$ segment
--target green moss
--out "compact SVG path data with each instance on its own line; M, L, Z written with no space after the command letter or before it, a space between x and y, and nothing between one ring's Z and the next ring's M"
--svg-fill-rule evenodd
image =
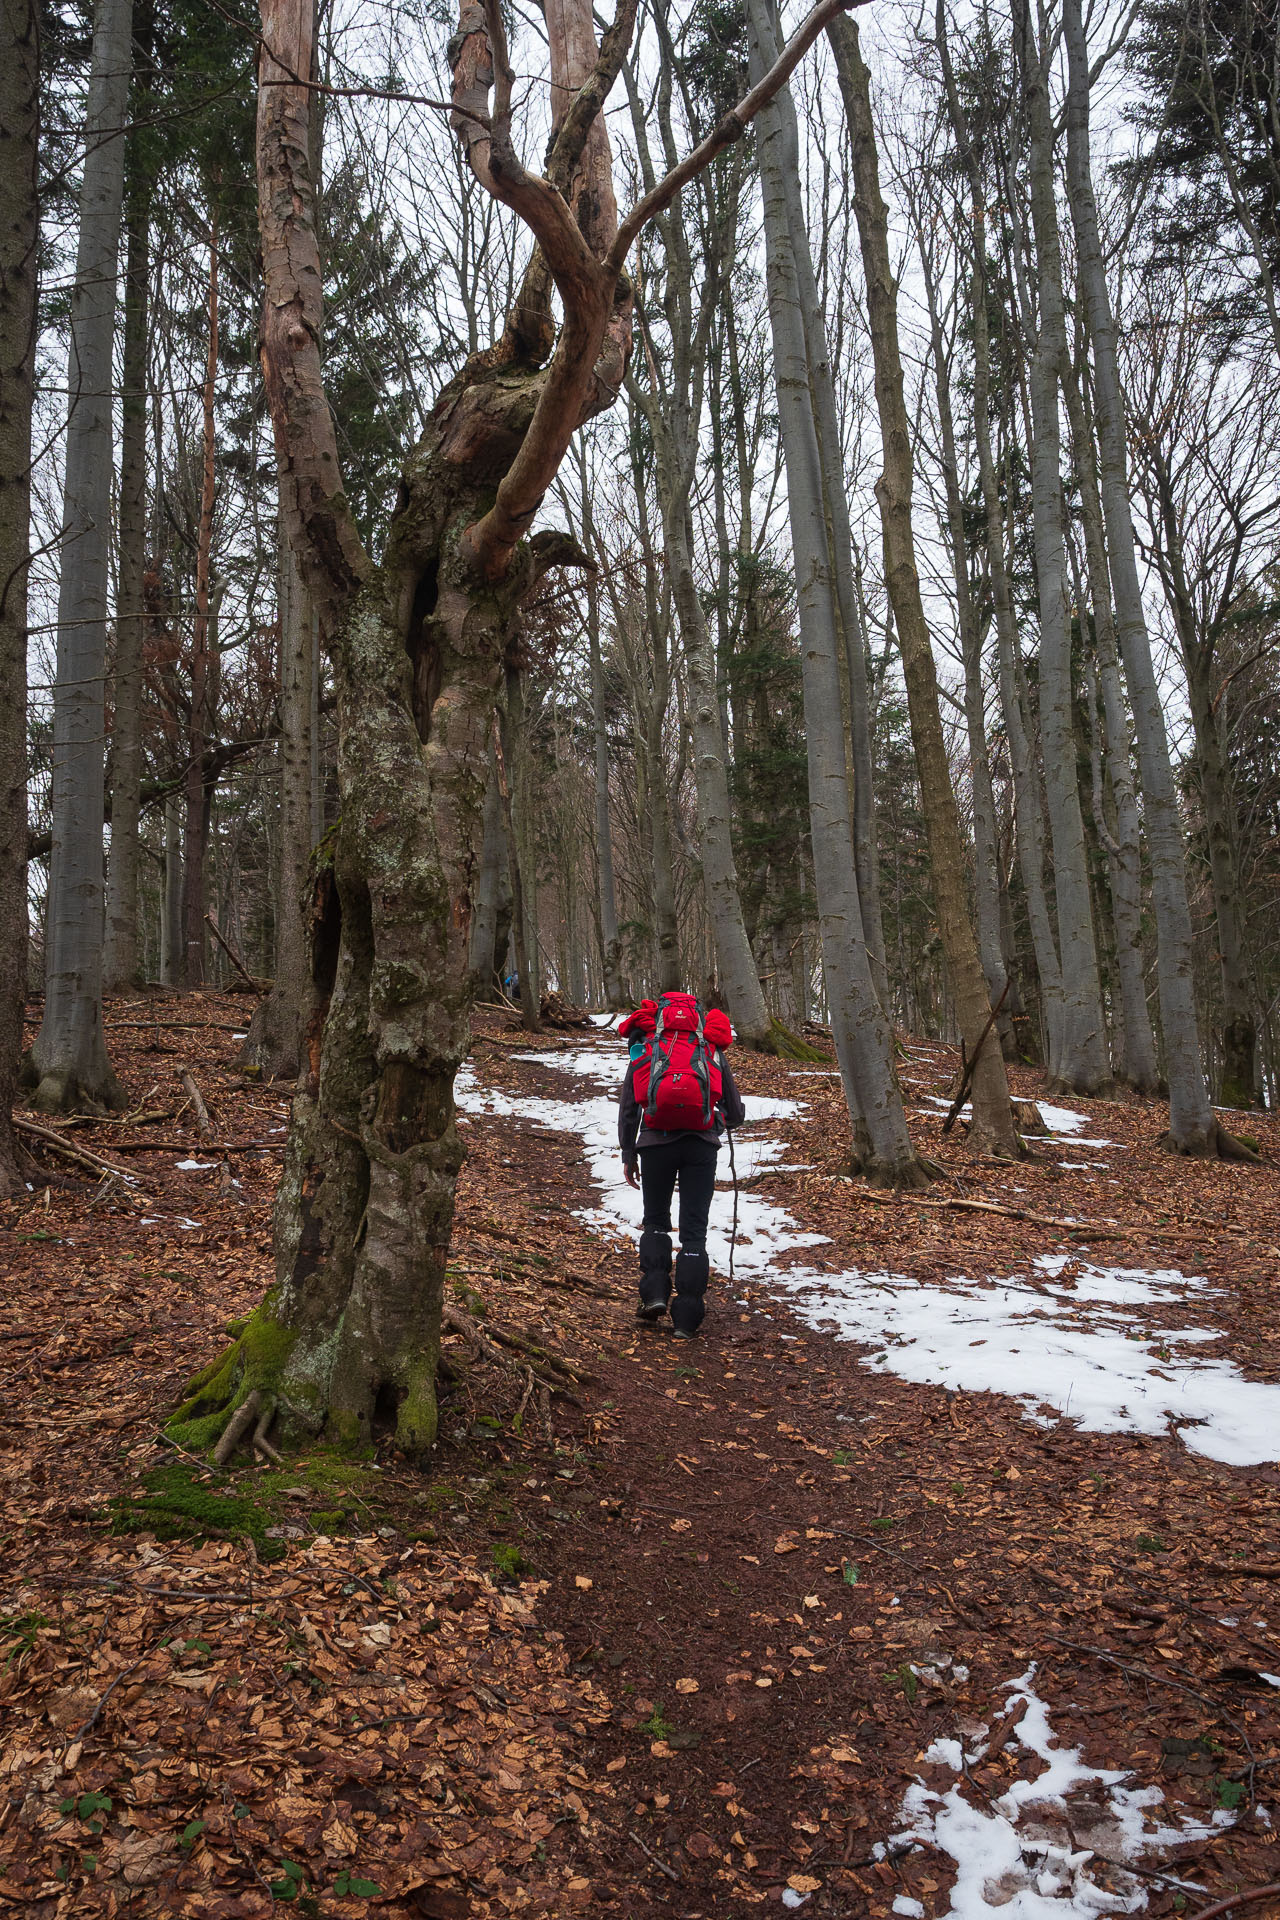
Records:
M491 1548L491 1555L496 1569L501 1576L514 1582L522 1578L527 1571L526 1563L519 1549L508 1543L498 1543Z
M112 1531L118 1534L150 1532L162 1539L250 1538L262 1560L280 1559L287 1550L285 1542L268 1537L268 1529L296 1519L305 1511L318 1531L337 1532L359 1511L376 1509L382 1492L377 1468L323 1447L278 1469L246 1472L215 1486L187 1462L166 1463L147 1476L143 1493L119 1497L110 1508ZM299 1489L309 1497L300 1502Z
M185 1398L170 1420L167 1430L177 1443L190 1451L206 1451L215 1444L231 1411L254 1389L273 1389L279 1384L297 1336L274 1317L275 1289L270 1290L252 1316L242 1324L232 1345L188 1381Z
M249 1494L212 1487L186 1462L163 1465L147 1476L145 1493L123 1496L110 1503L112 1532L121 1535L148 1531L160 1539L250 1538L260 1559L270 1561L284 1557L284 1543L267 1537L267 1528L275 1522L275 1515Z
M396 1442L411 1459L425 1454L434 1443L438 1433L438 1410L435 1386L435 1363L433 1355L430 1364L418 1364L412 1371L397 1410Z

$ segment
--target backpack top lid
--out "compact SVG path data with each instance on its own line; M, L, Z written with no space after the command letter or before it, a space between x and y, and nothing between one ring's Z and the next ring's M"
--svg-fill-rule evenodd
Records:
M665 1031L695 1030L701 1013L704 1040L717 1050L729 1046L735 1036L728 1016L719 1009L713 1008L703 1014L694 995L673 992L663 995L661 1001L646 999L618 1025L618 1034L630 1041L653 1036L657 1029L658 1017L661 1012Z

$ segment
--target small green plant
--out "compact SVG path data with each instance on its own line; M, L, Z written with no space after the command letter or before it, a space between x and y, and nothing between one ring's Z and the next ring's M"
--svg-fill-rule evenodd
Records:
M47 1617L34 1609L19 1614L0 1618L0 1642L9 1644L4 1663L6 1667L16 1664L32 1650L42 1628L49 1624Z
M1169 1550L1164 1538L1159 1534L1150 1534L1142 1533L1137 1536L1135 1544L1139 1552L1152 1554L1165 1552Z
M280 1877L269 1883L269 1889L274 1900L284 1903L296 1902L306 1890L305 1869L293 1862L282 1859L280 1863Z
M184 1828L179 1837L179 1844L185 1851L193 1848L197 1840L206 1828L207 1822L202 1819L193 1819Z
M659 1699L655 1704L652 1712L647 1720L639 1723L637 1730L657 1740L668 1741L674 1730L673 1724L666 1719L662 1710L662 1703Z
M916 1674L910 1665L904 1662L897 1668L886 1673L885 1679L891 1684L895 1682L900 1685L908 1703L914 1705L919 1691L919 1682Z
M859 1578L859 1567L846 1559L842 1564L842 1578L844 1583L850 1586L858 1585Z
M965 1490L963 1482L957 1481L952 1481L949 1489L953 1496L959 1498L963 1496Z
M894 1524L894 1519L890 1516L879 1516L872 1519L871 1525L874 1530L881 1531L891 1530Z
M340 1898L354 1897L361 1898L373 1898L379 1896L382 1890L379 1884L371 1880L361 1877L349 1870L342 1870L335 1879L332 1889L334 1896Z
M853 1453L847 1449L837 1449L833 1455L833 1463L838 1466L846 1466L852 1464L855 1457Z
M59 1812L65 1817L74 1816L87 1826L89 1833L95 1837L102 1833L104 1823L98 1816L112 1811L113 1801L111 1796L101 1792L87 1791L81 1794L66 1797L59 1804Z
M501 1576L514 1582L519 1581L527 1571L526 1563L519 1549L510 1543L496 1543L491 1549L491 1556L498 1572Z
M1243 1782L1231 1780L1221 1775L1215 1775L1212 1784L1215 1807L1234 1811L1240 1804L1245 1795L1245 1786Z
M695 1367L685 1366L675 1367L675 1374L678 1379L686 1380L701 1378L701 1370Z

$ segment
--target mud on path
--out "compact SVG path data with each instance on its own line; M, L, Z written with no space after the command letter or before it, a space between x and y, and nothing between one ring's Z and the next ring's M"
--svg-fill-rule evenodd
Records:
M319 1455L274 1472L244 1466L224 1484L173 1461L156 1434L185 1377L265 1285L282 1100L234 1071L239 1003L214 996L148 1003L147 1022L115 1033L131 1092L170 1117L72 1135L139 1171L139 1185L38 1191L0 1221L5 1564L0 1692L0 1901L25 1914L394 1915L783 1912L851 1916L1191 1914L1230 1892L1280 1880L1272 1819L1280 1770L1277 1461L1230 1464L1195 1450L1214 1424L1099 1433L1036 1405L1034 1338L1103 1338L1106 1367L1145 1356L1158 1391L1197 1387L1196 1352L1233 1369L1217 1419L1277 1375L1277 1124L1252 1121L1270 1157L1263 1168L1184 1166L1156 1152L1157 1111L1091 1102L1024 1167L973 1167L938 1118L955 1062L940 1048L913 1047L904 1068L917 1136L952 1176L925 1199L983 1200L1031 1218L870 1197L842 1177L838 1091L831 1079L739 1057L744 1094L804 1103L762 1129L784 1144L745 1187L826 1242L765 1258L757 1209L735 1289L715 1278L705 1336L690 1347L634 1328L631 1258L577 1132L530 1117L583 1097L582 1037L527 1044L495 1023L476 1036L472 1112L449 1292L460 1319L542 1348L581 1376L565 1393L530 1394L524 1354L450 1334L442 1436L429 1474L383 1454L352 1469ZM960 1273L966 1325L942 1355L960 1385L904 1377L937 1329L891 1318L908 1301L941 1327ZM193 1064L229 1151L230 1180L168 1093L178 1060ZM965 1383L1001 1339L1027 1366L1031 1400ZM1089 1308L1102 1265L1149 1273ZM889 1275L875 1292L840 1290L853 1270ZM1188 1295L1150 1270L1207 1280ZM606 1074L622 1050L600 1040Z

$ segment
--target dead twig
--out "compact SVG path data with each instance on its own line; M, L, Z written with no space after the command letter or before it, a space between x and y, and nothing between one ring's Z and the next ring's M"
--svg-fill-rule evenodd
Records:
M1010 989L1011 977L1007 977L1004 987L990 1012L971 1055L965 1061L955 1097L943 1123L942 1132L949 1135L968 1096L971 1083L984 1044L995 1023L1000 1010Z
M64 1746L69 1747L74 1745L85 1737L97 1723L107 1703L116 1689L140 1667L151 1651L149 1647L132 1665L122 1671L104 1692L91 1714L81 1726L65 1738Z
M640 1849L645 1856L671 1881L676 1884L682 1884L681 1877L678 1871L670 1866L648 1847L641 1837L632 1830L628 1830L628 1836Z
M1209 1571L1232 1577L1239 1577L1259 1579L1280 1579L1280 1562L1242 1562L1233 1564L1219 1561L1202 1560L1199 1564Z
M1280 1882L1274 1882L1265 1886L1227 1896L1191 1916L1189 1920L1213 1920L1243 1906L1255 1904L1264 1899L1280 1896Z

